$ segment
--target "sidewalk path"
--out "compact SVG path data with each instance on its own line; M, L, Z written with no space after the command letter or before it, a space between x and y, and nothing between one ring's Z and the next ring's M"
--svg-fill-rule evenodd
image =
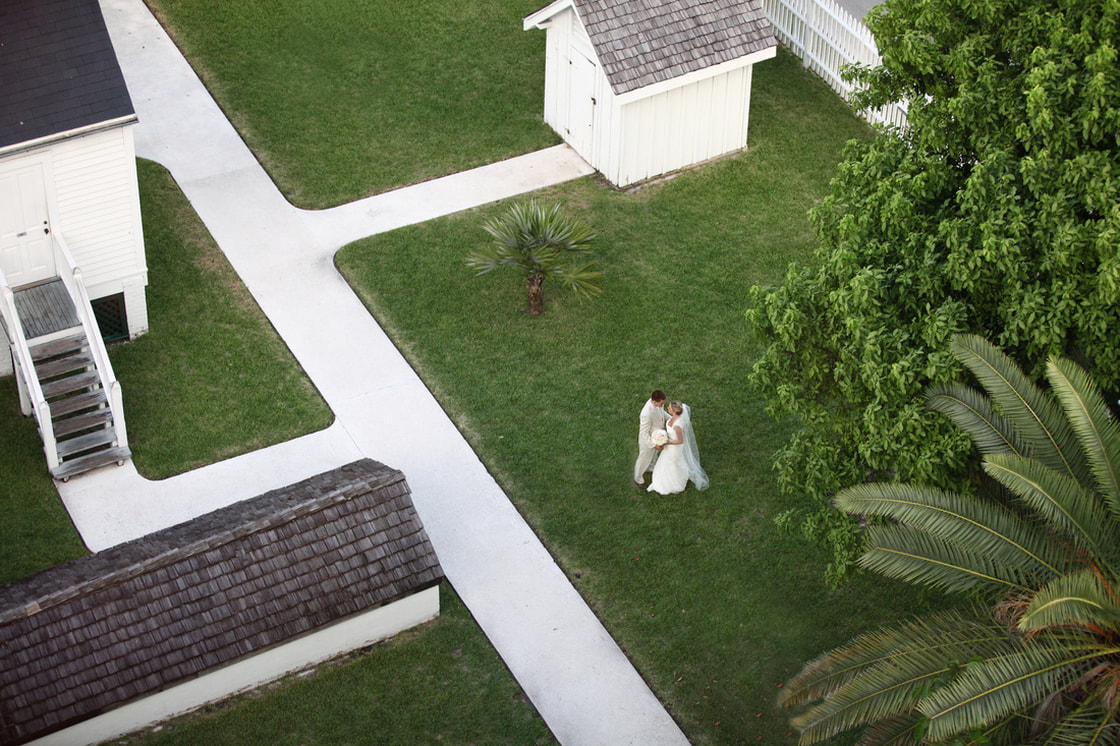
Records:
M160 482L145 481L130 465L100 470L59 485L62 497L88 547L98 550L367 455L405 473L418 509L448 578L558 739L564 744L685 744L683 735L425 387L333 267L332 254L351 240L585 175L592 170L564 145L317 213L294 208L285 201L141 0L100 0L139 119L136 154L167 166L256 300L335 413L336 422L325 431Z

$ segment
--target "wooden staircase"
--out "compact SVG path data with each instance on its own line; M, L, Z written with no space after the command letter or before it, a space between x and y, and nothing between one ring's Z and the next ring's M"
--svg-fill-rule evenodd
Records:
M120 465L130 458L121 387L114 373L81 272L59 231L48 232L56 274L13 288L0 269L0 322L8 342L23 415L36 419L48 468L54 478L64 481L79 474L113 463Z
M86 333L80 326L65 331L63 335L44 342L30 340L29 345L36 376L50 410L50 422L60 463L50 469L53 477L64 481L75 475L114 463L123 464L131 455L129 449L119 445L111 406L100 379Z

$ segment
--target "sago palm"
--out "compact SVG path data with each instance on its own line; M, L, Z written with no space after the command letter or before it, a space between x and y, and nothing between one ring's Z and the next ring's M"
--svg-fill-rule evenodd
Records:
M553 278L566 288L583 295L593 295L599 292L602 273L590 256L590 246L595 236L587 225L561 214L559 204L548 210L535 202L515 204L504 216L484 223L483 228L494 239L491 244L470 254L466 263L480 275L502 266L513 266L523 273L529 302L528 315L540 315L543 311L543 285L546 279Z
M1120 736L1120 603L1117 598L1120 556L1120 425L1086 372L1066 359L1050 359L1047 367L1048 393L1029 380L1008 357L978 337L955 337L954 354L973 372L988 396L962 385L930 392L930 406L947 414L968 433L981 451L984 476L974 495L896 484L868 484L842 491L835 502L843 512L874 517L861 565L880 574L970 597L959 609L909 621L863 635L809 663L783 690L781 703L808 707L792 720L807 745L853 728L864 728L859 744L1119 744Z

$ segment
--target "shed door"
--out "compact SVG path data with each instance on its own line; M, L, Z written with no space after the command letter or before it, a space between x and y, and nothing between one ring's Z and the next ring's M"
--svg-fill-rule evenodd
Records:
M25 161L20 164L0 171L0 268L11 288L26 285L55 276L54 252L49 235L49 220L43 162Z
M594 98L597 65L580 51L572 49L570 55L569 96L569 113L566 140L576 152L589 161L592 157L593 129L596 102Z

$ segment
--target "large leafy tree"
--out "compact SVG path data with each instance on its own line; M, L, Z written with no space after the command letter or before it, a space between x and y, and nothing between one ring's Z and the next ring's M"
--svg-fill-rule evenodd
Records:
M954 332L972 332L992 339L1023 364L1059 353L1083 361L1106 391L1120 390L1120 127L1119 0L885 0L867 19L883 57L881 66L852 73L863 88L857 105L874 107L893 100L908 104L908 127L849 144L828 196L810 215L821 240L814 267L791 266L781 286L753 288L749 316L768 347L750 378L777 417L791 417L798 428L777 460L782 489L815 497L817 508L792 519L837 548L837 574L860 549L855 527L828 506L832 493L867 479L913 479L948 487L970 457L968 441L925 411L920 393L929 385L947 382L959 373L946 344Z
M859 744L1120 744L1120 425L1086 371L1067 359L1051 358L1046 368L1051 392L1040 389L1007 357L979 337L963 336L954 339L954 352L983 385L990 397L960 385L933 391L929 403L966 431L983 453L984 482L970 494L901 484L867 484L843 490L836 503L845 512L875 516L882 521L869 529L869 546L860 563L875 572L972 598L960 608L866 634L808 664L782 691L784 704L813 703L793 721L807 745L852 728L866 727Z
M490 244L471 253L466 262L479 276L503 266L514 267L524 278L528 301L528 315L540 315L543 311L544 280L551 278L578 295L593 295L599 293L602 273L590 255L594 234L587 225L563 214L558 204L549 209L533 201L528 203L517 203L501 216L484 223L483 228L493 239Z

